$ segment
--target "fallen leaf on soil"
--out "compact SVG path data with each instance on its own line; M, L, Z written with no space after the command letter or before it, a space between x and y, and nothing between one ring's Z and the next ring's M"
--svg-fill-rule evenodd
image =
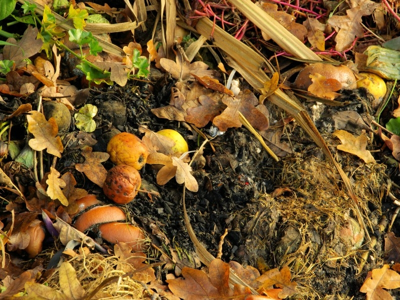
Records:
M65 181L59 178L60 174L57 170L52 167L50 167L50 172L46 181L46 182L48 186L46 191L49 197L53 200L59 200L63 206L68 206L69 203L68 200L63 193L61 189L65 187L66 185Z
M204 76L200 77L194 74L190 74L195 77L200 84L209 89L220 92L220 93L224 93L230 96L234 96L233 92L220 83L219 82L217 79L211 78L208 76Z
M155 272L154 269L144 262L145 262L147 258L145 253L137 252L132 252L132 246L125 243L119 243L114 245L114 250L115 256L119 258L121 261L125 261L131 265L133 269L127 270L122 270L126 273L135 270L138 272L134 272L132 276L133 279L139 282L147 283L156 280Z
M342 144L337 146L337 149L341 150L348 153L355 155L362 159L367 163L376 162L370 151L366 150L368 140L366 136L363 134L357 137L354 136L348 132L343 130L336 130L332 135L337 137L341 140Z
M26 59L38 53L41 49L43 43L42 40L38 39L37 40L38 30L39 29L29 26L25 31L22 37L18 42L13 38L6 39L8 43L15 44L15 46L5 45L3 51L3 59L15 61L15 69L19 69L27 64Z
M389 138L384 134L383 133L381 129L379 129L378 132L379 135L389 149L392 151L392 155L396 160L400 161L400 136L394 134Z
M173 140L167 137L152 131L146 128L140 126L139 130L141 133L145 132L145 134L142 139L142 141L146 146L149 150L150 153L155 152L164 153L162 154L168 155L172 155L173 153L172 147L173 148L175 144Z
M11 115L4 117L5 118L1 121L5 121L26 113L32 110L32 105L28 103L26 104L21 104Z
M107 171L101 163L107 161L109 157L109 153L97 152L92 152L92 147L84 147L82 150L82 154L85 158L85 162L82 164L76 164L75 166L76 170L82 172L87 176L89 180L96 184L100 187L102 187L106 179L107 175Z
M264 293L271 297L275 295L279 297L280 299L284 299L295 294L296 292L297 283L291 281L291 276L290 269L286 266L280 270L277 268L268 271L255 280L262 284L257 289L260 293L260 294Z
M265 11L273 18L289 31L301 41L304 41L304 38L307 33L307 30L304 25L299 24L295 22L295 17L283 11L278 11L278 5L273 3L263 2L259 1L259 3L264 11ZM272 38L266 32L262 32L263 38L267 41Z
M308 30L307 35L308 40L312 46L316 48L321 51L325 51L325 37L324 33L326 26L326 24L324 24L318 21L318 19L314 18L308 18L307 20L303 22L303 24L307 29Z
M37 213L25 212L16 214L15 218L14 227L9 237L9 241L6 248L10 251L15 251L19 249L26 249L30 241L30 236L28 232L28 228L35 225L35 223L40 222L37 218Z
M389 232L385 237L385 249L384 249L386 261L391 264L396 263L400 263L400 238L395 236L394 232Z
M400 287L400 274L390 269L389 265L385 265L380 269L375 269L369 272L365 281L361 288L360 287L360 292L367 294L367 299L372 300L389 300L393 299L389 292L383 289L396 289Z
M37 111L31 111L29 115L27 115L28 127L28 131L33 134L35 138L29 140L29 145L33 150L40 151L46 149L48 153L60 158L63 151L63 146L61 141L61 137L57 136L58 131L58 127L56 122L54 118L50 118L47 122L45 116L41 113Z
M277 72L275 72L272 76L270 80L267 80L264 84L263 88L260 89L260 91L262 95L260 95L259 103L262 104L263 104L264 100L273 94L279 87L279 73Z
M67 245L71 240L82 242L90 248L92 249L94 248L96 244L94 240L86 235L80 231L72 227L72 226L61 219L57 217L56 220L57 220L53 225L60 234L59 233L59 238L60 240L63 245Z
M182 62L182 59L180 55L176 55L176 62L169 59L163 58L160 59L160 64L174 79L186 81L192 78L192 73L200 77L205 76L214 77L215 70L208 70L208 65L203 62L199 61L190 64L189 62L185 61Z
M72 265L68 262L63 262L60 267L59 270L59 281L62 293L63 292L65 296L66 294L67 299L82 299L82 298L85 294L85 292L80 283L77 277L76 271L75 270Z
M261 131L268 129L269 125L269 121L265 114L261 111L266 107L263 105L258 105L261 109L254 107L258 104L258 100L252 92L247 89L239 94L237 98L230 97L224 98L222 101L227 107L221 114L213 119L213 124L218 127L220 131L225 132L228 128L241 127L242 125L241 121L240 121L238 112L241 112L254 128Z
M237 296L243 296L250 294L250 290L246 289L242 290L235 285L234 291L229 285L229 276L230 270L228 264L223 262L219 259L215 259L210 263L209 270L209 275L200 270L184 267L182 270L182 274L185 279L172 279L166 280L171 291L177 296L183 299L188 300L222 299Z
M280 157L284 157L293 152L289 143L285 142L281 140L284 129L280 128L275 130L260 131L260 135L265 139L268 145L275 154Z
M14 297L12 297L24 289L26 283L31 282L32 284L35 280L38 272L40 272L41 267L36 267L36 268L32 270L28 270L19 275L16 279L12 279L9 275L2 280L3 284L3 285L6 289L7 290L1 292L0 300L1 299L14 299Z
M393 110L392 114L394 118L396 118L400 117L400 95L397 100L398 106L395 110Z
M191 123L200 128L204 127L224 110L225 106L221 101L217 101L205 95L201 95L198 100L201 105L197 107L187 109L187 115L184 119L188 122Z
M185 186L189 191L196 192L198 191L198 184L196 180L192 174L191 173L192 169L188 164L188 163L183 162L180 158L174 157L172 157L172 161L173 165L177 167L176 173L175 175L177 183L181 184L185 183Z
M342 84L337 80L332 78L327 79L326 77L320 74L316 73L314 74L310 74L309 76L311 79L313 83L308 87L308 91L312 94L322 98L327 98L325 99L334 100L338 95L339 97L340 93L334 93L342 88Z
M152 39L147 42L147 50L149 53L149 60L151 61L155 61L156 64L155 65L158 70L161 66L160 61L161 57L159 56L156 48L154 44L153 39Z
M350 47L356 37L364 37L364 29L362 25L362 17L371 15L375 9L380 5L369 0L362 0L360 1L350 1L348 2L351 8L346 10L346 16L340 16L334 15L328 19L328 24L333 27L338 33L335 38L337 51L343 51Z

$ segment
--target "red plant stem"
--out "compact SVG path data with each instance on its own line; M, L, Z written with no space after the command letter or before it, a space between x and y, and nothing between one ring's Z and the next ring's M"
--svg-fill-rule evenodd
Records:
M325 42L326 41L332 37L336 32L334 30L329 36L325 38Z
M400 18L395 11L394 11L386 0L382 0L382 1L385 5L388 10L397 20L398 21L400 22Z
M249 21L247 18L243 25L237 32L235 35L235 38L240 41L243 37L246 31L247 26Z
M315 12L308 9L304 8L291 4L283 2L282 2L279 0L270 0L273 2L279 4L288 6L297 9L295 10L303 11L307 12L316 16L321 16L321 15Z

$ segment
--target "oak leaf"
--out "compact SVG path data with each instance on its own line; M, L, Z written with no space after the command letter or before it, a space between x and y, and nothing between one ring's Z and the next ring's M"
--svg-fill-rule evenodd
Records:
M289 31L301 41L304 41L304 38L307 33L307 31L304 25L296 23L294 16L283 11L278 11L278 5L276 4L265 2L261 2L261 8L269 14L273 18ZM272 38L266 32L262 32L262 35L265 40L269 40Z
M342 84L337 80L332 78L327 79L326 77L320 74L316 73L314 74L310 74L309 76L311 79L313 83L308 87L308 91L312 94L322 98L327 98L325 99L333 100L338 96L341 94L335 92L342 88Z
M203 76L201 77L194 74L190 74L195 77L198 82L205 87L212 90L217 91L221 93L224 93L230 96L234 96L233 92L220 83L219 82L217 79L212 78L208 76Z
M255 281L261 283L257 290L261 293L265 293L269 296L275 295L279 297L279 299L284 299L295 294L296 292L297 283L291 281L291 276L290 269L286 266L280 270L277 268L270 270L266 272L258 278Z
M224 110L226 107L222 102L209 97L205 95L201 95L198 99L200 106L187 109L187 115L184 119L188 122L191 123L200 128L204 127Z
M251 294L249 290L238 285L235 285L233 290L229 285L229 276L230 270L228 264L223 262L219 259L215 259L210 263L209 270L209 275L200 270L184 267L182 270L182 274L185 279L171 279L167 280L169 288L175 295L183 299L188 300L224 299L243 299L246 295Z
M196 192L198 191L198 184L196 180L192 174L191 173L192 169L188 164L188 163L183 162L182 159L176 157L172 157L172 164L177 167L175 176L177 183L181 184L185 183L185 186L189 191Z
M227 107L221 114L213 119L213 124L218 127L220 131L225 131L229 128L240 127L243 125L240 121L238 112L241 112L254 128L261 131L266 130L269 126L269 121L266 115L267 111L266 107L262 104L256 107L258 100L252 92L248 90L244 90L236 97L225 97L222 101Z
M131 265L132 269L122 269L123 272L126 273L136 270L139 270L132 275L133 279L139 282L147 283L156 280L155 270L147 264L145 262L147 258L145 253L137 252L132 254L132 246L125 243L120 242L120 243L114 245L114 252L116 257L121 261L126 262ZM119 266L118 268L120 270L122 270Z
M332 134L339 138L343 145L337 145L337 149L357 156L363 160L367 163L376 162L370 151L366 150L367 142L367 137L363 134L357 137L354 136L350 133L346 131L342 130L337 130Z
M176 55L176 62L169 59L163 58L160 59L160 64L174 79L186 81L193 78L192 73L200 77L205 76L213 77L215 71L208 70L208 65L203 62L199 61L194 62L190 63L185 60L183 62L180 55Z
M61 158L61 154L63 151L63 147L60 136L57 136L58 132L58 127L56 122L54 118L50 118L47 122L44 115L37 111L32 111L27 115L28 127L28 131L34 135L34 139L29 139L29 145L33 150L40 151L46 149L48 153Z
M69 203L68 200L65 196L61 189L65 187L66 185L65 181L63 179L59 178L60 174L57 170L52 167L50 167L50 172L46 181L46 182L48 186L46 192L49 197L53 200L59 200L63 206L68 206Z
M392 262L399 263L400 261L400 238L395 236L394 232L389 232L385 237L385 251L384 249L386 261L390 263L394 263Z
M83 172L92 182L96 184L100 187L102 187L105 181L107 175L107 171L101 163L107 161L109 157L109 153L99 152L92 152L92 147L84 147L82 150L82 154L85 158L85 162L81 164L76 164L75 167L79 172Z
M389 265L385 265L380 269L375 269L369 272L366 279L364 283L359 291L366 294L368 300L389 300L393 299L389 292L383 289L395 289L400 288L400 274L393 270L389 269Z
M328 24L333 27L338 33L335 38L337 51L343 51L350 47L356 37L364 37L364 29L362 25L362 17L370 15L381 5L370 0L351 0L349 4L351 8L346 11L347 16L333 16L328 19Z
M324 33L326 26L326 24L324 24L318 21L318 19L314 18L308 18L307 20L303 22L303 24L307 29L308 30L307 35L308 40L312 46L316 48L321 51L325 51L325 37Z

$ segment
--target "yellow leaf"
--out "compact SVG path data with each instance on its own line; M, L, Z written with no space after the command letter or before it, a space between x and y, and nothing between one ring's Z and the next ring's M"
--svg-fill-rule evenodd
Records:
M34 139L29 140L29 145L33 150L40 151L47 149L48 153L60 158L63 150L63 147L60 136L57 136L58 132L58 127L56 122L54 118L50 118L49 121L46 120L44 115L37 111L32 111L27 115L28 127L28 131L34 135Z
M68 299L82 299L82 298L85 294L85 292L80 283L77 277L76 272L72 265L68 262L63 262L60 267L59 272L59 281L62 292L66 295Z
M339 138L343 145L338 145L336 148L343 151L357 156L362 159L367 163L376 162L370 151L366 150L367 142L367 138L364 134L357 137L354 136L350 133L346 131L342 130L338 130L333 133L333 135Z
M67 199L63 193L61 189L62 188L66 186L66 183L60 178L60 174L57 170L52 167L49 169L51 169L50 173L46 182L48 185L47 191L46 191L49 197L53 200L59 200L63 206L68 206L69 203Z

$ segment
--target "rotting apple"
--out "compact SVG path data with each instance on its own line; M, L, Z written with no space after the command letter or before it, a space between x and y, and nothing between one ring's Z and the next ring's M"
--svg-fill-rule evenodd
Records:
M118 204L124 204L128 203L134 199L137 194L139 189L141 185L141 178L139 173L134 167L127 165L117 165L109 170L105 181L103 185L103 191L106 196L111 200Z
M330 64L322 63L315 63L307 66L300 71L294 83L295 87L300 89L307 90L312 83L310 75L319 74L323 76L327 79L334 79L338 81L342 84L342 89L354 89L357 87L356 80L355 76L352 70L348 67L343 65L339 66L334 66Z
M376 108L381 102L387 91L386 83L385 82L382 78L377 75L370 73L361 73L359 74L361 78L357 83L357 88L363 87L366 88L369 93L374 96L375 99L372 104L373 108Z
M95 207L80 215L74 223L74 227L79 230L83 232L88 229L92 226L96 224L118 221L125 221L126 217L125 213L119 208L114 206L98 206L100 207Z
M45 231L43 227L43 223L38 220L35 220L30 226L27 231L30 237L30 240L28 245L25 249L25 250L28 254L29 258L31 258L35 257L42 251L42 247L43 241L45 237Z
M105 240L109 242L114 244L119 242L123 242L130 245L134 251L144 251L144 244L145 236L143 232L140 228L130 224L115 222L111 223L107 223L99 226L99 235Z
M131 166L138 170L142 169L146 163L149 152L145 144L135 135L131 133L123 132L112 137L107 146L107 151L110 155L110 160L117 165L121 165L122 164Z
M97 205L102 203L101 201L97 199L96 195L90 194L87 195L75 201L73 205L75 205L74 211L75 209L76 213L72 214L74 215L83 211L92 206Z
M156 133L164 136L174 141L175 143L174 147L172 148L172 152L178 155L179 155L188 151L188 145L186 141L180 133L174 130L170 129L164 129L159 131Z

